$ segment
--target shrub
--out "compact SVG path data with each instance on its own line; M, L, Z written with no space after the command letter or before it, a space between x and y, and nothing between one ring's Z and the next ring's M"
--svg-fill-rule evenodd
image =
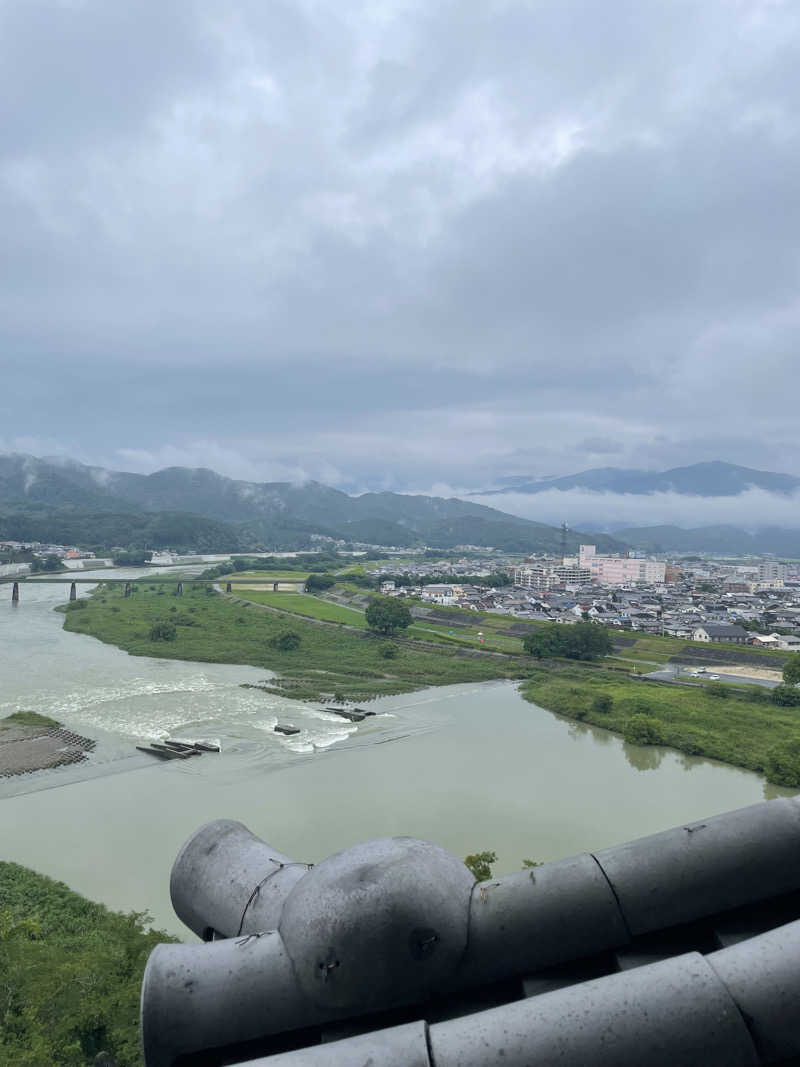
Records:
M706 687L706 691L708 695L716 699L727 699L729 693L724 684L717 682L709 682Z
M650 745L663 743L663 736L660 723L657 719L649 715L641 713L634 713L626 723L623 730L623 736L626 742L643 745Z
M607 714L611 712L613 707L613 699L611 695L607 694L597 694L594 699L591 706L591 710L596 713L603 714Z
M478 882L490 880L492 876L491 864L497 862L497 854L493 851L484 851L476 854L471 854L466 857L464 861L465 865L470 871Z
M301 642L300 635L293 631L286 631L272 637L268 643L271 647L279 651L294 651L300 646Z
M397 657L399 651L397 646L390 642L384 642L377 648L380 656L385 659L393 659Z
M66 605L66 610L71 611L82 610L88 608L88 601L85 599L78 599L73 601L69 601Z
M794 685L800 682L800 653L796 653L788 657L783 667L782 673L784 682L788 685Z
M150 629L148 636L151 641L171 641L176 639L177 635L177 631L175 625L170 622L165 621L161 621L154 624Z
M800 787L800 736L773 747L769 752L765 764L766 776L770 782L791 788Z
M770 693L770 699L776 704L789 707L800 706L800 691L789 685L782 684L773 688Z
M749 702L758 703L764 703L770 701L770 691L764 688L758 687L751 687L746 694L746 698Z

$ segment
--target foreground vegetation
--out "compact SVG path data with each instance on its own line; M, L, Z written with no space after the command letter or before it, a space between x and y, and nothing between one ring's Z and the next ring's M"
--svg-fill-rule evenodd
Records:
M709 757L765 774L768 780L779 785L800 788L800 708L779 706L772 701L769 690L751 685L736 689L728 686L700 687L648 682L602 667L550 664L547 669L536 669L520 689L526 699L550 710L618 732L634 744L665 744L692 755Z
M300 616L263 610L255 604L238 602L197 586L186 586L182 597L175 596L175 587L146 579L136 584L134 594L125 599L119 586L99 586L90 599L73 602L87 605L80 610L64 609L64 629L91 635L136 655L210 662L248 664L276 671L280 676L263 687L299 699L324 701L332 697L361 701L377 696L408 692L421 687L527 676L531 667L527 657L485 656L447 643L435 648L414 639L392 642L381 636L307 621ZM280 640L290 633L297 636L298 642Z
M160 942L176 940L161 931L148 930L146 914L118 914L83 898L63 884L18 865L0 861L0 1062L6 1067L83 1067L94 1062L100 1051L110 1054L118 1067L137 1067L142 1062L139 1046L139 998L142 975L149 952Z

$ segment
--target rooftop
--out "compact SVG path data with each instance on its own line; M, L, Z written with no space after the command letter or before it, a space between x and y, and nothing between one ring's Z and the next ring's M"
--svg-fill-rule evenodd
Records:
M458 858L427 842L401 837L378 839L344 850L315 866L294 861L252 835L241 823L224 820L205 825L184 844L171 873L171 895L177 915L207 944L161 945L151 954L142 987L142 1031L146 1066L248 1064L280 1067L331 1063L340 1067L508 1067L600 1064L723 1067L739 1064L799 1064L800 1055L800 797L773 800L623 844L477 884Z

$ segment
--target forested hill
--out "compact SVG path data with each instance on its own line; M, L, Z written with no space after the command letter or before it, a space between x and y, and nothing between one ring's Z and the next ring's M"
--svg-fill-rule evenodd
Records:
M308 547L314 533L353 541L402 546L426 544L445 549L464 543L518 552L559 551L562 536L557 528L513 516L486 506L454 498L375 493L354 496L312 481L299 486L288 482L258 483L230 479L207 469L169 468L147 476L89 467L72 461L50 460L16 454L0 456L0 538L86 544L135 544L150 547L184 547L207 551L246 551L259 547L283 549ZM618 550L625 545L607 535L591 535L601 550ZM569 533L567 543L570 552L587 536Z

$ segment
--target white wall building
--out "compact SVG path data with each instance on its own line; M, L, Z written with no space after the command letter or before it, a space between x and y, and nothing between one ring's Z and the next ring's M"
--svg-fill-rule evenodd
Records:
M609 556L597 556L595 545L580 545L579 565L589 570L591 581L602 584L619 585L630 583L653 584L661 584L665 583L666 563L649 559Z
M760 582L778 582L783 583L787 576L787 565L774 562L764 562L759 565L758 572L758 578Z

